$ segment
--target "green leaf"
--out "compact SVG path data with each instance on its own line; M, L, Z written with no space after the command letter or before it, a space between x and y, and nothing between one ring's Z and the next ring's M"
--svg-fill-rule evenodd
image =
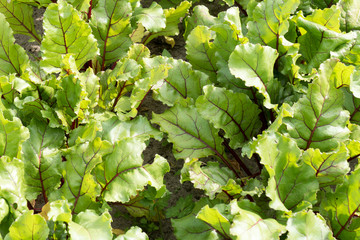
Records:
M246 43L244 44L238 45L230 56L229 61L229 68L231 73L236 77L241 79L245 81L245 85L249 87L256 87L261 94L265 97L264 106L268 108L272 108L275 106L271 102L270 96L268 92L268 88L272 85L274 81L273 76L273 70L275 62L279 54L275 50L270 47L257 44Z
M89 208L95 202L95 198L100 194L100 190L91 172L95 167L98 164L102 162L102 157L112 151L112 146L108 141L103 141L99 138L95 138L95 140L76 145L65 150L64 151L64 156L65 158L63 176L65 181L63 186L49 198L55 200L60 199L59 194L67 199L72 205L72 213L77 213Z
M165 8L164 13L166 20L166 27L163 29L154 33L149 36L144 43L145 44L149 43L151 40L157 37L162 36L172 36L177 35L179 34L179 30L178 25L188 12L190 7L191 7L191 3L187 1L183 1L175 8L166 9Z
M50 203L50 209L48 213L47 214L48 218L54 221L62 221L67 223L71 222L72 216L70 207L67 200L58 200Z
M344 99L343 92L335 88L335 82L328 78L331 73L331 61L329 61L320 66L320 76L309 85L307 95L303 97L292 106L294 113L293 118L287 117L283 119L287 127L287 131L292 138L295 139L299 147L303 149L314 148L318 148L323 152L330 151L338 146L338 143L348 138L349 131L346 127L346 123L349 118L349 113L342 108Z
M239 207L235 201L231 203L231 208L232 214L236 214L234 218L230 229L230 233L235 236L240 240L247 240L270 239L278 239L281 234L285 232L285 226L281 225L274 219L263 219L257 214L248 210L243 209Z
M190 63L192 64L193 68L201 71L207 74L213 83L216 79L216 75L217 69L215 57L215 53L216 49L214 48L214 44L210 41L212 38L211 31L208 27L204 26L197 26L189 35L186 41L186 56Z
M25 140L29 138L29 132L27 128L23 126L20 119L15 117L11 119L7 119L3 111L0 110L0 156L9 156L10 158L17 157L19 158L21 153L21 148L22 144Z
M333 236L331 231L327 225L325 219L319 214L315 214L311 210L307 212L305 211L299 212L295 214L288 220L286 228L289 231L287 239L291 240L304 239L308 239L331 240L336 240Z
M348 90L350 89L344 89L343 91L344 95L344 99L345 99L343 103L344 107L350 114L350 119L351 123L358 124L360 124L360 111L359 113L360 107L360 99L354 96L360 94L358 93L353 93L353 94Z
M29 64L29 60L27 55L24 49L18 45L14 44L15 40L13 34L13 32L9 24L6 20L4 15L0 12L0 21L2 24L0 28L0 76L7 75L11 73L16 73L17 75L21 75Z
M86 211L79 213L75 218L74 222L69 222L69 232L72 239L79 239L84 240L99 239L110 240L112 239L111 224L112 220L110 214L106 212L99 216L95 211L90 210L86 210Z
M27 203L25 197L25 191L26 187L24 181L24 166L23 162L15 158L11 159L3 156L0 160L0 179L1 183L0 188L0 197L5 199L9 204L10 210L15 216L15 218L19 216L27 207Z
M331 5L335 4L340 0L311 0L311 5L315 8L320 8L322 9L331 7Z
M305 17L305 20L307 20L321 25L326 27L327 29L340 33L340 24L339 20L340 14L340 9L339 9L334 5L330 8L326 8L322 10L320 9L315 10L312 14Z
M288 31L289 27L289 23L288 20L290 16L297 8L300 3L300 0L266 0L257 4L251 15L247 24L248 31L247 36L252 43L258 43L269 46L277 50L281 53L285 52L285 49L280 49L281 46L280 37L285 35Z
M132 31L130 24L130 20L132 9L130 2L126 0L101 0L92 11L92 16L90 22L94 35L99 45L100 53L99 62L100 60L101 69L104 70L106 66L124 57L131 44L131 40L129 35Z
M167 161L158 155L155 158L152 164L143 165L143 160L141 156L142 153L145 149L146 145L138 140L132 138L128 138L123 140L116 142L111 153L105 157L103 163L99 164L94 171L97 181L101 187L101 193L106 201L115 202L120 202L125 203L129 201L131 196L136 195L137 191L142 190L148 183L157 189L163 186L163 175L170 170Z
M273 209L278 210L285 211L294 209L299 204L305 201L312 203L316 203L316 192L320 188L313 169L305 163L300 165L297 163L301 153L294 140L285 137L277 133L271 133L263 136L259 141L257 148L257 152L261 157L261 163L265 165L266 169L270 176L266 190L266 194L271 200L270 205Z
M349 156L346 146L342 143L336 151L328 153L321 153L319 149L313 149L311 148L304 152L303 157L302 155L302 160L310 166L312 166L315 172L317 178L321 187L324 187L330 185L334 185L342 183L344 177L350 170L347 160Z
M205 94L199 97L196 102L197 111L201 114L201 116L211 122L215 128L224 130L225 134L225 137L231 139L229 144L233 149L238 148L251 139L257 132L261 125L260 120L258 116L260 112L257 105L252 102L248 97L248 96L242 93L235 93L229 90L222 88L218 88L208 84L204 89Z
M215 198L216 194L220 193L227 184L230 179L235 178L234 174L229 168L220 167L218 162L207 162L206 165L201 161L198 161L198 159L191 159L187 158L181 171L181 182L190 181L194 184L194 187L200 189L204 190L206 195L211 199Z
M220 23L219 19L215 17L210 15L209 10L206 6L202 5L198 5L194 7L193 12L192 14L185 19L185 26L186 26L184 35L184 39L187 40L188 36L196 26L200 26L201 25L205 26L210 27L215 24Z
M91 32L91 29L88 23L81 19L79 13L71 6L62 0L55 4L50 4L47 8L44 14L44 29L45 31L43 40L41 46L41 50L43 54L42 60L39 64L48 72L59 72L62 65L62 58L69 54L74 56L77 68L80 69L86 62L90 60L98 54L97 42Z
M224 216L215 208L210 208L209 205L205 205L199 212L196 217L197 218L205 222L210 226L216 230L220 235L227 238L228 239L232 239L234 238L230 236L229 230L230 232L230 221Z
M64 131L60 129L56 129L52 128L40 121L33 119L28 127L30 134L30 138L25 142L24 142L22 151L26 174L25 179L27 187L26 192L26 197L29 199L36 199L39 194L42 194L44 199L46 199L50 192L54 191L60 184L61 172L60 174L61 153L59 150L62 146L64 142Z
M200 71L192 69L192 65L182 60L169 59L169 63L172 67L168 72L168 77L164 79L164 82L160 88L154 91L157 93L156 98L161 101L170 106L173 106L174 104L182 99L190 98L195 99L203 93L203 86L210 84L210 82L207 75Z
M120 235L116 238L113 240L147 240L149 239L146 233L142 232L141 228L140 228L136 226L132 226L125 234L121 235Z
M141 23L148 31L153 32L158 32L165 28L166 26L166 18L163 10L161 6L155 2L152 2L152 3L149 8L144 8L140 7L135 9L133 15L133 20L137 22L137 23Z
M342 31L348 32L356 30L360 30L360 20L359 16L360 8L360 2L355 0L343 0L338 3L338 8L339 8L341 12L340 19L340 27Z
M0 224L9 213L9 207L5 199L1 198L0 199Z
M217 202L212 202L206 198L202 198L197 202L196 201L195 206L191 214L190 214L185 217L178 219L171 219L172 225L175 231L174 233L177 239L188 240L198 239L199 240L216 240L221 238L217 232L210 226L201 220L196 218L197 213L205 206L208 205L212 208Z
M178 104L161 114L153 114L152 122L160 125L162 131L168 132L168 140L174 144L173 149L174 156L178 159L195 158L199 158L214 155L221 157L224 152L224 148L221 144L222 140L217 134L218 131L207 121L201 117L194 106L182 106Z
M60 84L61 89L56 92L57 104L59 109L57 112L58 116L62 121L64 126L71 127L73 121L77 118L80 108L80 96L82 88L81 89L80 80L73 75L70 75L63 78Z
M46 240L48 236L49 232L49 229L45 220L43 217L37 214L33 215L33 211L27 211L16 220L11 226L9 230L9 234L7 239L11 239L15 240L20 239L31 239Z
M360 237L360 224L357 215L359 211L360 203L360 170L358 169L352 172L351 176L346 176L344 183L336 188L335 192L328 192L325 197L321 204L320 212L323 216L327 217L330 222L333 233L335 238L340 239L356 239Z
M302 17L298 17L296 21L297 25L300 29L301 35L298 40L300 44L300 52L307 62L307 68L309 72L312 68L316 68L320 66L320 64L330 57L330 53L336 52L340 52L350 44L355 39L356 35L353 33L344 34L340 33L330 30L325 26L318 23L307 20Z
M41 38L36 32L32 15L33 11L32 7L26 4L22 3L18 3L13 1L1 0L0 3L0 12L5 15L7 21L10 25L15 34L22 34L27 35L31 37L39 43L41 42Z

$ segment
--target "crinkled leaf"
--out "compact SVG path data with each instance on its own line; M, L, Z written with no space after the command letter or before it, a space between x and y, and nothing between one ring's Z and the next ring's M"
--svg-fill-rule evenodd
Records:
M350 113L350 121L355 124L359 124L360 122L360 99L354 96L358 94L352 94L348 89L344 89L343 91L345 100L343 104L345 109Z
M78 70L88 61L97 55L98 52L97 43L91 31L90 25L80 18L79 13L70 5L63 1L58 1L58 4L50 4L47 8L44 14L44 29L45 31L43 40L41 46L41 50L43 54L42 60L39 64L48 72L57 72L62 65L62 58L69 54L74 56Z
M322 62L329 58L331 52L339 52L343 49L348 47L349 44L355 39L356 35L352 33L344 34L340 33L330 30L325 26L318 23L307 20L302 17L298 17L296 21L297 25L300 29L301 35L298 40L300 44L300 52L303 56L307 62L308 72L311 68L315 68L319 67Z
M158 32L165 28L166 26L166 18L163 10L161 6L155 2L152 2L152 3L149 8L144 8L140 7L135 9L133 15L133 20L136 20L137 23L141 23L145 28L151 32Z
M243 240L273 239L278 239L281 234L285 232L285 227L279 223L274 219L264 219L257 214L251 211L243 209L238 206L235 201L231 205L232 210L232 214L236 214L233 220L230 230L231 234L237 237L236 239Z
M208 27L204 26L198 26L192 30L188 37L186 41L186 56L190 63L192 64L193 68L201 71L207 74L212 82L216 81L216 76L217 68L216 64L215 53L216 49L214 48L214 44L210 41L212 38L211 31Z
M220 235L227 238L228 239L233 239L235 238L231 237L229 232L230 230L230 221L224 216L215 208L210 208L209 205L205 205L199 212L196 217L196 218L201 220L205 222L211 227L217 231Z
M209 85L204 87L204 94L197 99L196 104L197 109L201 116L211 122L215 128L222 129L225 133L225 137L230 139L229 145L234 149L242 146L245 142L250 140L257 132L261 125L260 120L258 116L260 112L257 105L252 102L248 97L248 96L242 93L235 93L229 90L223 88L219 88Z
M160 141L162 137L162 133L150 125L149 121L143 116L139 116L134 119L130 121L120 121L117 117L113 117L108 120L103 122L102 125L103 129L102 134L102 139L107 140L113 144L124 139L129 138L136 139L141 141L145 141L150 139L150 137L154 138Z
M261 163L264 164L270 176L266 190L266 194L271 200L270 205L273 209L285 211L293 209L299 204L304 201L312 203L316 203L316 192L320 188L313 169L309 165L305 164L300 165L297 163L300 156L300 150L292 139L287 138L277 133L271 133L263 136L259 141L257 148L257 152L261 157Z
M124 0L101 0L92 11L92 15L90 23L95 37L99 45L100 55L99 59L103 70L108 65L124 57L131 44L131 40L129 36L132 30L130 26L130 20L132 9L130 1Z
M72 239L90 240L95 239L112 240L111 223L112 220L110 214L106 212L99 216L95 211L90 210L86 210L86 211L79 213L75 218L74 222L69 222L69 232Z
M11 120L6 118L6 113L0 110L0 156L8 156L12 158L15 157L20 157L22 144L25 140L29 138L29 133L28 129L23 126L19 118L13 117Z
M280 50L280 36L284 36L287 32L289 28L289 24L288 20L290 15L296 10L301 0L266 0L257 4L256 8L252 12L252 14L247 25L248 31L247 36L252 43L258 43L266 45L271 47L277 50L281 53L285 51L284 49Z
M353 97L360 98L360 69L356 69L354 72L351 72L352 73L354 74L350 75L350 72L350 71L347 72L349 76L350 84L350 90L352 93ZM351 65L346 68L349 69L353 70L353 66Z
M60 84L61 89L56 92L57 104L59 109L57 112L58 116L62 121L64 125L70 127L74 119L76 119L80 109L80 96L82 88L80 84L80 80L73 75L68 76L63 78Z
M146 233L142 232L141 228L140 228L136 226L132 226L125 234L120 235L116 238L113 240L147 240L149 239Z
M349 64L352 64L356 66L360 66L360 55L358 54L360 50L360 31L356 31L352 33L355 33L356 37L347 50L348 51L341 52L339 53L343 53L343 55L339 54L335 54L335 57L340 58L342 62Z
M156 92L158 93L157 98L166 104L172 106L181 99L191 98L195 100L199 96L203 93L202 89L204 85L210 84L210 82L207 75L197 70L193 70L191 65L183 60L178 60L172 59L168 61L172 67L168 72L168 77L164 79L164 82L160 88Z
M96 167L95 174L97 181L101 187L101 193L106 201L115 202L120 202L125 203L129 201L131 196L136 195L137 191L142 190L148 183L157 189L163 186L163 177L165 173L169 171L169 165L165 159L157 155L152 164L143 165L142 153L145 149L146 145L138 140L136 139L128 138L121 141L119 141L115 144L111 153L104 157L104 161Z
M12 30L4 15L0 12L0 22L2 23L0 29L0 76L7 75L11 73L15 73L19 75L23 73L25 69L28 65L29 60L27 55L24 49L18 45L13 43L15 42Z
M318 148L324 152L334 149L338 146L338 142L347 139L349 131L346 127L346 123L349 118L349 113L342 108L344 99L343 92L335 88L335 84L329 76L331 73L331 60L322 65L320 69L321 71L319 78L313 81L310 85L306 96L303 97L293 105L294 114L292 118L287 117L283 119L285 124L286 124L288 133L297 143L299 147L303 149L314 148Z
M321 204L320 212L323 216L327 217L330 222L333 233L335 238L344 240L347 239L356 239L360 237L360 224L358 216L360 204L360 171L359 169L355 171L349 176L346 176L344 183L336 188L335 192L328 192L325 197Z
M349 165L347 161L348 157L348 152L346 146L342 143L339 148L335 152L325 153L321 153L319 149L315 149L311 148L304 152L302 158L304 162L313 167L316 176L318 180L321 187L342 183L344 176L350 171Z
M342 31L349 32L353 30L360 30L360 2L355 0L341 0L338 5L341 12L340 18L340 22L341 26L340 27Z
M268 108L272 108L270 96L268 92L268 88L272 85L274 81L273 76L273 70L275 62L279 54L273 48L266 46L262 46L259 44L254 45L254 44L249 43L238 45L230 56L229 61L229 68L231 73L236 77L241 79L245 81L245 85L249 87L256 87L261 94L265 97L264 106Z
M64 167L63 176L65 180L64 185L60 188L59 192L56 192L52 198L59 198L57 194L62 194L72 205L72 212L78 213L79 212L89 208L94 201L96 197L100 194L100 190L91 172L95 167L98 164L102 162L102 157L112 151L112 146L108 141L103 141L99 138L95 138L95 140L76 145L65 150L64 151L64 157L66 158L66 162L64 162Z
M58 200L50 203L50 209L47 215L50 220L57 221L62 221L68 223L72 220L72 216L70 207L67 201L68 200Z
M48 236L49 232L49 229L46 222L44 218L37 214L33 215L33 211L27 211L17 219L16 220L11 226L9 230L9 234L7 238L5 238L10 240L25 239L31 239L46 240Z
M299 212L295 214L288 220L286 228L288 231L288 238L286 238L290 240L307 239L332 240L336 239L332 235L331 229L327 226L325 219L319 214L315 214L311 210L307 212L305 211Z
M32 15L33 11L32 7L26 4L22 3L18 3L13 1L1 0L0 3L0 12L4 14L6 18L6 20L10 25L15 34L22 34L27 35L31 37L35 40L40 43L41 42L41 38L37 33L35 29Z
M187 1L183 1L175 8L166 9L165 8L164 13L166 20L166 26L165 28L158 31L153 34L151 34L149 38L148 37L144 43L145 45L153 39L160 36L172 36L177 35L179 34L179 30L178 25L188 12L189 8L191 7L191 3Z
M230 169L226 168L221 168L218 162L207 162L205 166L203 162L199 161L196 159L190 159L186 159L183 167L181 171L181 182L190 181L193 183L195 188L201 189L205 191L206 195L208 195L210 199L214 199L217 193L222 192L223 188L231 178L235 178L234 173Z
M46 199L50 192L54 191L60 184L61 173L59 169L59 166L61 162L61 153L58 149L62 147L64 140L64 130L52 128L42 122L33 119L28 128L30 132L30 138L25 142L24 142L22 151L26 174L25 179L27 187L26 192L27 199L36 199L39 194L42 194L45 199Z
M185 159L188 158L199 158L214 155L221 157L224 151L222 144L222 139L217 134L218 131L207 121L201 117L194 106L182 106L178 104L161 114L153 114L152 122L160 125L162 131L168 132L168 140L174 144L173 149L174 156L178 159L181 158Z
M191 15L186 18L185 23L186 27L184 35L185 41L188 37L188 36L195 27L201 25L209 27L217 23L220 23L219 19L215 17L210 15L209 10L206 6L202 5L198 5L194 7L193 12Z

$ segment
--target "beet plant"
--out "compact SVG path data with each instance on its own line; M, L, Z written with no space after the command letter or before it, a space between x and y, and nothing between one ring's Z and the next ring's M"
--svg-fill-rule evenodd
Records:
M120 229L113 228L111 222L118 216L109 214L114 205L122 205L132 219L143 217L152 228L171 220L173 234L161 238L194 239L359 239L360 173L357 159L360 154L360 23L359 19L360 5L356 0L226 0L214 3L223 9L217 16L211 15L207 7L198 2L161 0L146 7L138 0L20 0L14 1L0 0L0 154L0 239L149 239L151 227L140 228L138 224ZM171 144L174 158L184 163L180 173L182 183L190 180L195 188L204 191L199 201L189 195L179 199L176 204L169 206L170 192L164 178L172 166L166 158L157 154L150 160L144 161L143 153L151 141L161 141ZM164 39L164 44L174 45L180 30L185 41L186 60L173 58L165 49L162 54L152 54L147 46L157 39ZM40 53L31 54L15 43L14 34L27 35L40 46ZM43 35L35 30L32 14L33 7L44 8ZM150 101L163 103L163 112L147 114L142 111L145 103Z

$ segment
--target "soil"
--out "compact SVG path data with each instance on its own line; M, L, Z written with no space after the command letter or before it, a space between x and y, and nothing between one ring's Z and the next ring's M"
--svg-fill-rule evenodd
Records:
M180 183L180 171L183 165L183 160L176 160L172 153L172 144L167 143L165 139L161 142L155 140L151 140L143 154L144 162L151 162L155 155L158 154L166 158L171 166L170 172L165 175L165 180L167 188L172 194L168 203L168 207L174 206L179 198L192 194L194 202L203 196L203 191L194 188L191 182ZM179 24L180 34L174 38L176 45L173 47L165 43L164 39L158 38L151 41L147 46L153 55L161 55L165 48L174 58L186 60L185 42L182 36L184 32L183 24ZM112 228L117 229L126 230L132 226L138 224L140 220L130 219L123 206L115 205L111 205L112 209L111 213L113 217ZM158 239L171 240L176 239L174 235L170 220L165 218L158 225L160 229L154 229L147 233L150 239ZM39 57L40 47L38 43L34 42L29 42L29 37L22 35L15 35L16 42L24 48L29 54L32 59ZM144 102L140 110L142 115L151 116L152 112L158 113L162 113L167 107L160 102L154 100L150 95ZM39 34L43 35L42 21L43 17L44 9L40 9L34 8L33 17L36 29ZM215 16L221 11L225 10L227 6L219 7L218 0L212 3L204 0L195 4L199 4L206 5L209 9L211 14ZM146 7L150 5L153 0L146 0L141 3Z

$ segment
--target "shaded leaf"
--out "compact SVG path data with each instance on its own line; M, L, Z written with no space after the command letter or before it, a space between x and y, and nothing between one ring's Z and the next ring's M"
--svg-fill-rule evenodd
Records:
M301 36L299 37L298 41L300 44L300 52L307 62L307 68L309 72L312 67L316 68L320 66L320 64L330 57L330 53L336 52L340 52L342 49L347 48L350 43L355 39L356 35L352 33L344 34L340 33L330 30L325 26L318 23L307 20L302 17L298 17L296 21L297 25L300 29Z

